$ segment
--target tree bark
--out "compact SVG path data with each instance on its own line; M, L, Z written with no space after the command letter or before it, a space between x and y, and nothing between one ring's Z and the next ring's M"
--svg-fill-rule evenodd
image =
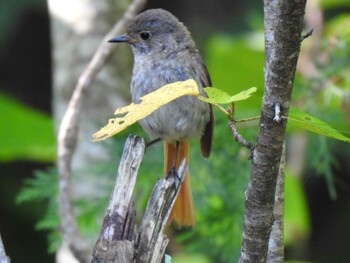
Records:
M0 234L0 263L10 263L10 259L6 254L5 250L1 236Z
M123 49L106 64L107 58L115 48L107 45L105 37L112 27L113 34L123 34L128 21L143 7L145 0L134 0L128 8L128 1L103 0L99 1L87 1L49 0L49 7L51 18L51 31L53 48L54 80L54 96L53 100L55 120L57 124L61 122L58 138L58 160L57 164L60 181L59 186L59 202L61 225L63 236L76 258L83 262L88 262L90 258L89 248L79 231L74 214L71 199L78 197L83 198L99 194L97 185L103 181L90 172L88 168L110 158L101 144L93 144L90 139L92 132L97 130L107 115L126 103L128 96L126 91L129 83L132 62ZM79 185L72 185L71 180L72 169L78 178ZM127 7L127 12L118 24L113 29L113 24ZM97 74L104 65L103 74ZM93 93L88 89L94 84Z
M284 142L282 153L277 181L275 197L274 212L274 220L271 231L269 239L268 251L267 258L267 263L281 263L285 262L284 259L284 199L285 177L286 151L286 146Z
M269 38L271 41L271 53L267 54L265 66L265 88L263 97L259 132L256 147L254 148L252 161L251 176L246 195L243 236L240 259L240 262L266 262L268 247L268 242L273 221L273 213L276 184L282 152L282 146L285 138L286 124L286 118L281 118L281 116L287 117L292 93L292 87L302 36L301 37L306 0L265 0L264 5L266 10L266 6L270 6L274 9L269 11L276 15L272 22L272 26L265 30L270 33ZM266 17L270 14L266 13Z
M164 230L185 174L187 169L186 161L184 159L176 175L170 172L166 178L158 180L149 199L143 219L138 232L135 223L136 212L131 199L133 190L135 185L138 169L141 163L145 148L145 144L143 140L138 137L130 136L127 140L119 167L116 182L105 216L99 237L94 248L92 263L161 263L164 259L165 249L168 243L168 239L164 234Z

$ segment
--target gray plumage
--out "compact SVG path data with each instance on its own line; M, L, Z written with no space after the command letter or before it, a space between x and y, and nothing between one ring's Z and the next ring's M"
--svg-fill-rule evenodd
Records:
M203 87L210 86L211 82L208 72L196 47L186 27L175 17L170 13L161 9L154 9L143 12L132 20L128 27L126 35L111 40L111 42L126 42L130 44L134 55L134 65L131 83L131 94L133 102L138 103L141 97L169 83L186 80L191 78L195 80L200 90L204 95ZM210 153L213 128L213 116L211 106L195 97L191 96L184 96L173 101L168 104L163 106L146 118L140 121L142 127L151 137L164 139L165 141L172 142L197 137L201 137L201 147L203 156L208 157Z

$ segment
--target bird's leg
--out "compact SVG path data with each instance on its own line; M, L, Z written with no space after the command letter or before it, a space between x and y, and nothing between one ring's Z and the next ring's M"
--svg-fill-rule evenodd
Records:
M173 162L173 164L171 168L168 173L168 176L174 176L174 178L175 178L181 182L181 178L179 177L178 172L176 166L177 161L178 157L179 147L180 144L178 140L177 139L175 146L175 152Z
M151 141L146 144L146 148L147 148L159 142L160 140L161 142L161 138L157 138Z
M179 148L179 144L180 144L178 140L177 139L175 146L175 151L173 163L172 168L176 169L176 164L178 156Z

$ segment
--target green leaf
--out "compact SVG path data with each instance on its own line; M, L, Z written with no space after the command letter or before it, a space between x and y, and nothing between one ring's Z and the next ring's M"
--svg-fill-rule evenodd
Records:
M264 55L264 38L263 33L254 34L250 33L232 37L231 36L213 35L208 41L205 55L208 68L215 87L217 87L231 95L239 93L243 87L263 87L264 83L263 77ZM255 94L250 99L235 105L235 119L247 118L251 116L255 116L260 114L263 89L259 88Z
M350 139L339 132L326 123L310 115L300 111L295 108L290 108L289 112L288 121L288 122L306 130L328 137L335 139L340 140L347 142L350 142Z
M43 171L36 171L34 174L34 178L26 179L22 188L16 199L16 204L24 204L28 207L36 207L40 204L40 210L44 213L41 218L37 223L35 227L36 230L44 230L47 232L48 244L48 250L51 254L55 252L61 243L61 239L62 237L59 230L60 220L58 214L58 205L57 201L58 187L58 178L57 171L51 167L50 169Z
M252 94L253 93L257 91L257 87L253 87L247 90L242 91L239 93L235 95L231 96L225 92L219 89L210 87L211 88L206 88L204 89L206 93L208 96L208 98L204 97L200 97L200 99L209 103L214 104L228 104L233 102L245 100L249 98Z
M345 7L350 6L350 2L347 0L321 0L320 2L320 6L325 9Z
M23 160L48 161L54 161L55 157L55 150L54 127L52 119L48 116L40 112L26 106L4 94L0 93L0 146L0 161Z
M58 192L58 180L57 171L52 168L45 171L35 171L34 178L25 179L24 184L21 190L16 199L16 203L19 204L26 202L41 201L49 199L56 195Z

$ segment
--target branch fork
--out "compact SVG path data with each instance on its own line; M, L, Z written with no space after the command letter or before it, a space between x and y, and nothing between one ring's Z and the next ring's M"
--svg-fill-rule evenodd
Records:
M186 160L183 160L177 172L176 177L171 171L166 178L158 180L149 199L143 219L138 231L136 231L136 212L131 197L136 182L137 172L141 163L146 147L144 140L134 136L129 136L127 140L119 167L115 187L111 196L99 237L94 248L92 263L112 262L125 263L136 262L141 263L146 262L159 263L164 261L165 249L169 241L164 232L171 211L184 178L187 168Z

